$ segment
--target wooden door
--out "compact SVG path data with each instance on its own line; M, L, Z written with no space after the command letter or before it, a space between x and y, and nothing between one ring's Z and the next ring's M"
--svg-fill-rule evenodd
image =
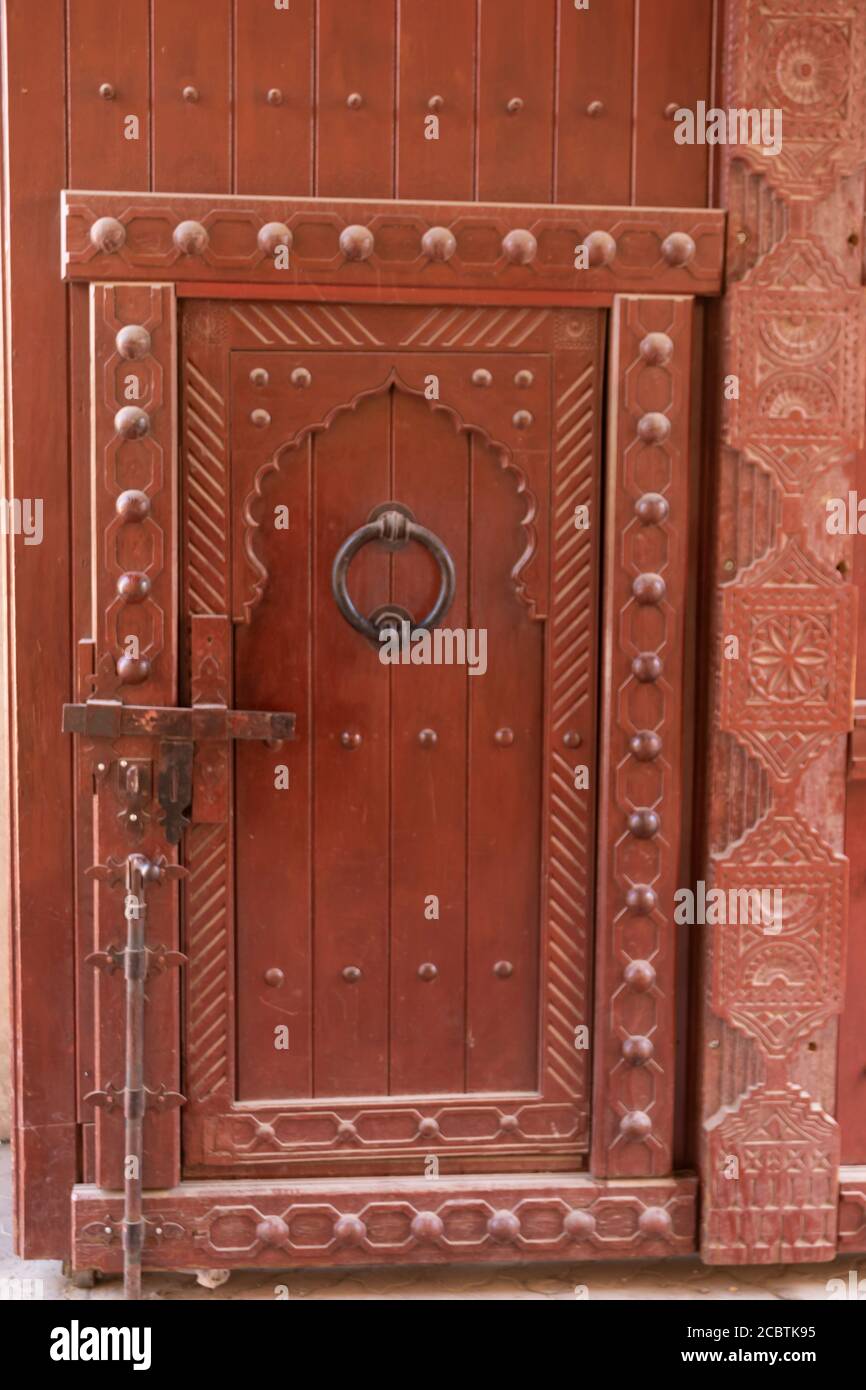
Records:
M187 1171L413 1172L431 1156L451 1169L579 1165L587 1144L587 1043L596 682L597 501L603 313L591 310L203 302L188 304L183 317L183 615L191 647L187 697L249 710L295 710L298 738L280 749L252 743L235 749L225 808L200 797L186 841L185 948L188 955L185 1128ZM387 504L407 510L431 541L388 548L379 537L360 547L344 578L348 597L363 617L396 607L413 639L388 664L384 645L351 627L336 602L332 574L338 549ZM425 638L416 625L433 609L449 559L455 580L450 604Z

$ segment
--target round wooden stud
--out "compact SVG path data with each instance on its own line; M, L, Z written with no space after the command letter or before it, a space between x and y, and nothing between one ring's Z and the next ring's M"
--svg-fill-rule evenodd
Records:
M646 960L636 959L629 962L623 973L623 978L626 984L637 993L646 993L654 986L656 979L656 971L652 964Z
M139 572L125 572L118 577L116 585L116 591L119 597L128 603L134 604L144 602L149 596L152 588L150 579L146 574Z
M619 1132L624 1138L641 1140L647 1138L652 1132L652 1121L649 1115L642 1111L636 1110L629 1112L621 1117L619 1124Z
M92 224L89 235L92 245L98 250L105 254L114 254L122 248L126 240L126 228L118 219L111 217L100 217Z
M644 524L662 524L667 518L670 510L668 500L659 493L646 493L637 499L635 506L635 513L640 521Z
M207 247L209 242L208 232L202 224L193 220L185 220L177 225L174 230L173 237L174 244L183 254L192 255L202 254Z
M626 895L626 904L632 914L636 916L645 916L650 914L655 910L658 900L656 892L649 886L639 884L631 886Z
M663 1208L657 1207L648 1207L639 1216L638 1225L643 1235L668 1238L672 1235L672 1219L669 1212Z
M682 232L673 232L663 241L661 249L663 257L671 267L681 267L687 265L694 258L696 251L696 245L691 236Z
M654 1045L649 1037L638 1035L625 1038L622 1043L622 1055L625 1061L633 1066L644 1065L651 1060L654 1054Z
M422 237L421 246L423 253L431 260L439 262L446 262L454 255L457 245L456 238L449 228L439 226L435 226L426 230Z
M115 342L116 348L120 356L128 360L139 360L150 354L152 343L151 336L148 330L141 325L131 325L123 326L116 335Z
M257 243L260 249L264 254L273 256L279 247L284 247L290 250L293 244L293 233L286 224L277 221L264 224L260 229L257 236Z
M581 1209L572 1209L565 1217L563 1223L563 1230L574 1240L588 1240L594 1235L596 1228L596 1220L591 1212Z
M528 229L518 228L509 231L502 240L502 250L507 259L512 263L518 265L528 265L534 260L537 253L537 239Z
M599 268L611 264L617 253L617 244L613 236L606 231L596 230L589 233L583 241L583 246L587 252L588 265L592 268Z
M635 577L632 584L633 596L640 605L652 605L660 603L664 599L666 592L665 580L659 574L645 573Z
M366 1225L358 1216L346 1214L340 1217L336 1222L334 1228L334 1235L338 1242L345 1244L359 1244L363 1242L366 1236Z
M663 659L654 653L641 653L636 657L632 659L631 668L633 674L640 682L649 683L657 681L663 673Z
M520 1221L513 1212L506 1210L500 1210L493 1213L487 1223L487 1231L494 1240L504 1243L508 1243L514 1241L520 1233Z
M671 423L669 418L660 412L648 412L641 417L637 426L637 434L644 443L653 444L660 444L667 440L671 431Z
M435 1212L425 1211L416 1214L411 1223L410 1229L413 1237L420 1241L436 1241L442 1236L444 1229L444 1222Z
M269 1215L262 1219L256 1226L256 1236L264 1245L278 1246L284 1243L289 1237L289 1229L285 1221L277 1215Z
M127 439L137 439L146 436L150 429L150 418L147 412L137 406L125 406L116 412L114 419L114 425L116 433Z
M147 657L134 658L129 656L122 656L116 663L117 674L123 684L130 685L136 685L144 683L149 677L151 669L151 664Z
M646 762L655 760L659 755L662 749L662 739L655 731L641 731L630 737L629 746L631 754L639 761Z
M345 259L352 261L365 261L372 255L374 248L374 237L371 231L365 226L355 224L345 227L339 236L339 243L340 249Z
M627 822L630 833L637 839L651 839L658 833L660 826L660 818L656 812L649 808L639 808L629 814Z
M673 354L674 344L670 336L662 332L650 332L642 339L639 347L640 355L649 365L664 366L670 361Z
M115 506L117 514L123 523L141 522L148 516L151 510L151 500L143 491L132 489L121 493L116 500Z

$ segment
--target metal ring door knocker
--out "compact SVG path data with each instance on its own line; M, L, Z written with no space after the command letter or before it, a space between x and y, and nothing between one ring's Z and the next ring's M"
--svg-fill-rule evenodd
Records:
M335 558L332 571L332 590L338 609L347 622L377 647L380 633L399 626L401 622L409 622L413 630L433 628L448 610L454 598L456 578L453 560L441 539L417 522L411 510L402 503L390 501L378 505L371 512L366 523L350 535L342 544ZM366 543L375 542L392 551L400 550L413 540L427 548L438 564L441 576L439 593L431 610L421 622L415 622L406 610L395 604L384 605L365 618L357 609L348 592L348 572L353 558Z

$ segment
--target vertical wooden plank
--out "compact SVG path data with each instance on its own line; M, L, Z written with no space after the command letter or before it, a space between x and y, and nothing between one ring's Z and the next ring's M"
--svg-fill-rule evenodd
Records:
M91 336L93 629L98 692L133 703L177 704L178 545L176 355L174 286L143 284L94 284L91 288ZM151 739L81 740L96 787L94 862L122 860L135 849L150 858L175 855L166 845L155 800L158 748ZM175 970L153 976L146 991L144 1083L153 1090L178 1091L180 1082L179 978ZM109 1093L124 1086L124 994L121 977L100 970L96 987L96 1092ZM180 1179L179 1112L152 1110L147 1111L142 1179L146 1187L170 1186ZM97 1181L105 1187L122 1187L123 1133L122 1105L96 1111ZM147 944L178 950L178 892L173 883L150 887L147 897ZM124 804L114 791L123 775L123 759L149 766L153 796L143 804L146 816L139 835L119 818ZM95 885L95 950L104 951L124 938L123 894L120 888L101 881ZM117 333L128 324L143 327L151 337L149 351L131 361L118 350ZM146 574L151 586L144 600L127 602L117 590L120 576ZM120 662L131 654L130 639L135 637L144 677L124 684ZM126 429L121 411L135 409L146 413L145 433ZM124 509L117 501L130 490L145 494L147 511ZM137 383L136 406L129 406L132 379Z
M67 459L67 383L62 363L66 342L65 289L50 267L59 265L58 192L66 180L63 0L46 0L36 15L28 0L11 0L2 11L4 66L4 187L14 190L13 200L4 202L4 287L6 496L43 501L42 544L25 546L22 536L7 539L10 586L9 647L14 764L10 792L16 850L12 943L15 1043L14 1098L17 1249L28 1258L62 1257L68 1251L69 1191L76 1177L72 858L70 837L62 831L72 817L71 744L60 732L59 708L70 690L71 654L67 620L70 602ZM45 795L46 776L51 778L51 796Z
M550 201L552 196L552 163L555 33L555 0L536 0L530 7L521 0L480 0L480 22L476 198L480 200Z
M313 727L310 694L313 645L313 570L312 443L284 453L280 467L263 486L261 545L268 581L251 622L236 628L236 707L295 711L298 738L275 751L255 742L237 746L235 755L238 841L236 860L238 932L238 1045L239 1097L246 1099L313 1095L311 807L315 790L312 780ZM279 531L270 522L278 506L288 507L289 529ZM275 1048L275 1027L281 1023L289 1026L288 1048ZM269 358L242 354L244 377ZM267 971L281 970L284 982L276 989L268 984ZM288 787L282 786L281 767L288 772Z
M635 0L605 0L605 4L577 10L571 0L558 0L558 55L554 201L564 203L628 205L630 194L634 29Z
M389 915L388 825L389 821L390 706L388 670L371 644L349 626L338 611L331 592L331 570L339 545L367 520L370 509L389 498L392 411L388 394L364 400L356 411L341 414L327 430L315 437L314 692L314 886L315 1095L384 1094L387 1090ZM389 600L389 555L380 547L368 544L351 563L348 588L360 612L367 614ZM360 977L346 977L345 970L360 970Z
M153 0L153 101L152 124L154 190L169 192L232 192L232 176L230 112L230 0L212 0L204 7L196 0Z
M467 985L467 1090L532 1090L538 1086L538 989L540 910L540 821L543 723L543 624L531 620L511 581L511 572L527 541L520 523L526 511L513 474L486 445L473 439L470 532L472 552L469 623L487 631L487 673L469 680L468 902Z
M76 188L146 190L149 186L150 157L149 66L149 0L130 0L110 7L101 0L74 0L68 5L69 117L69 185Z
M632 203L638 206L701 207L709 205L707 144L676 144L674 137L676 127L671 113L679 107L695 111L699 99L712 106L713 0L637 0L636 106L635 110Z
M318 0L317 77L316 195L327 197L392 197L394 188L395 58L395 17L393 0Z
M392 695L391 848L391 1092L462 1091L464 1079L467 686L487 677L469 677L465 666L391 666ZM412 508L418 522L443 540L455 564L457 583L454 601L438 628L467 627L468 548L467 543L469 467L467 437L455 433L452 417L431 410L425 401L394 393L394 451L392 496ZM392 599L420 621L432 608L439 590L439 570L428 554L413 543L393 557ZM437 917L430 917L424 906L431 895L438 900ZM418 973L423 965L434 965L436 977Z
M684 642L689 523L688 497L692 316L692 299L616 296L612 324L605 568L608 577L603 611L605 689L599 763L604 770L599 804L596 971L596 1010L592 1171L606 1177L660 1176L671 1172L674 1114L676 952L673 907L675 890L682 884L681 846Z
M425 0L399 0L398 23L398 49L397 182L394 196L405 198L472 200L474 177L476 0L442 0L434 5Z
M92 687L94 645L92 635L92 552L91 548L90 329L89 286L69 286L69 431L71 495L72 634L76 644L72 689L75 700L86 700ZM85 872L94 862L93 827L93 779L90 760L84 753L80 740L73 740L76 809L74 826L75 844L76 1025L79 1122L93 1124L93 1110L82 1098L94 1088L94 972L84 958L94 949L93 890Z
M313 77L315 25L314 0L292 0L290 7L279 9L269 0L235 0L234 13L235 55L234 94L235 128L235 190L239 193L309 195L313 193Z

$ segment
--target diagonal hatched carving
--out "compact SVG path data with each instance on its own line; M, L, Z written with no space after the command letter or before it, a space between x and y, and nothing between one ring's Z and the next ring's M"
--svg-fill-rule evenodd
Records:
M552 499L553 565L550 622L551 663L549 804L550 844L548 913L547 1072L567 1096L585 1096L585 1053L575 1049L574 1026L585 1021L586 975L586 945L588 930L589 801L585 791L575 790L573 769L561 750L563 732L576 723L589 698L593 674L592 553L591 530L575 528L575 508L590 505L593 491L594 431L596 424L596 368L594 359L556 396Z
M227 500L228 478L226 448L228 420L225 398L188 355L185 359L184 399L185 499L187 586L188 611L192 614L222 614L229 611L228 544Z
M444 307L435 309L425 315L399 346L412 348L465 349L513 349L522 346L542 324L550 311L527 308L514 309L500 308L489 309Z
M226 1026L229 990L228 924L228 862L227 829L224 824L193 826L186 835L186 861L189 872L184 887L186 902L186 952L188 956L188 990L195 1007L188 1010L187 1037L188 1095L201 1103L216 1092L227 1090L229 1079L229 1038Z
M308 348L314 347L345 348L366 348L384 346L357 316L344 305L327 305L293 304L287 305L251 303L231 305L231 314L260 346Z

